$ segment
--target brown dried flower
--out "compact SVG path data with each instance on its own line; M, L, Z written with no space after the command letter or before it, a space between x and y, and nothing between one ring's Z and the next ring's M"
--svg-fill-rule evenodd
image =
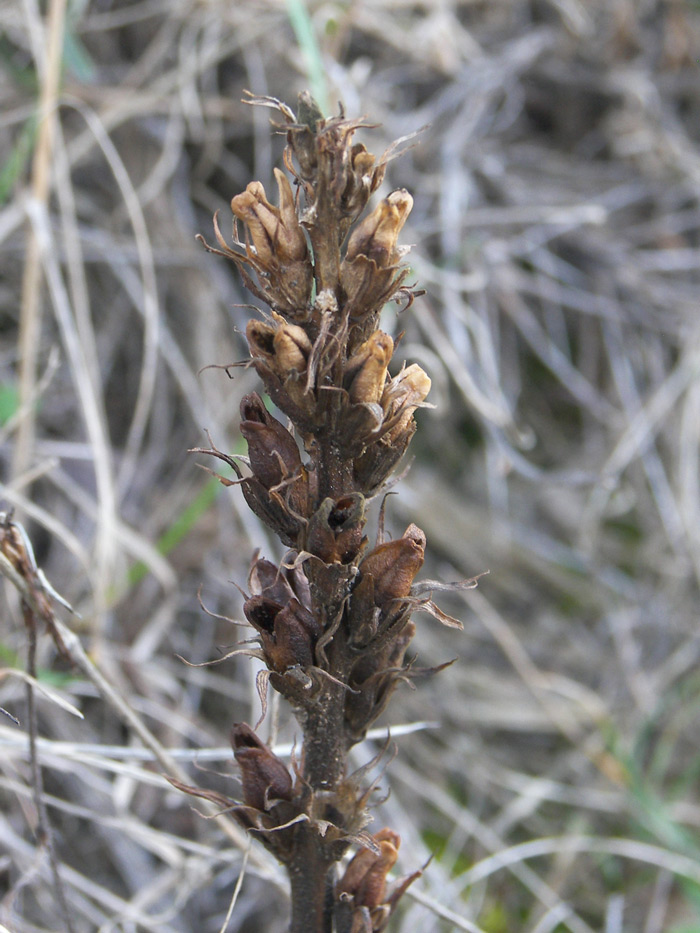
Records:
M379 402L384 392L388 366L393 354L394 346L392 338L381 331L376 331L352 354L345 367L345 377L350 379L348 390L351 402L372 403Z
M286 767L258 737L246 723L237 723L232 728L230 737L234 755L241 769L244 802L249 806L262 811L267 811L275 800L291 800L293 791L293 781Z
M358 493L343 497L337 501L327 497L311 518L308 526L306 538L306 550L319 557L326 563L348 563L354 559L362 543L364 519L364 497Z
M353 318L361 318L378 311L394 294L405 277L405 273L397 272L397 267L403 253L396 247L398 236L413 205L413 199L407 191L400 189L388 195L355 229L351 235L340 271L341 285L346 296L348 314Z
M375 261L378 268L384 268L395 263L399 257L396 247L398 236L413 206L413 197L404 189L397 189L382 201L354 230L348 242L345 261L350 263L361 254Z
M425 535L415 524L410 524L401 538L380 544L364 558L359 567L360 579L371 578L374 585L374 598L376 606L385 610L391 602L408 596L413 580L423 564L426 540Z
M260 595L254 595L245 601L243 609L247 619L260 634L264 654L270 668L277 672L282 673L295 666L305 668L314 663L313 645L320 632L312 613L293 598L284 606L270 599Z
M382 903L386 887L386 876L397 861L400 842L399 834L386 827L372 836L373 841L379 849L378 853L366 847L358 851L349 863L337 888L339 894L351 895L357 905L373 908Z
M301 459L297 444L290 432L268 412L258 393L252 393L243 397L240 407L242 421L240 427L241 433L247 442L251 468L256 478L268 489L278 485L285 478L301 475Z
M280 207L275 207L268 200L261 182L250 182L245 191L232 199L231 208L235 216L246 225L246 260L258 273L259 286L265 299L274 307L290 314L304 316L309 299L313 277L313 268L308 261L308 248L305 235L299 223L293 194L288 179L279 169L275 169L275 176L278 186Z

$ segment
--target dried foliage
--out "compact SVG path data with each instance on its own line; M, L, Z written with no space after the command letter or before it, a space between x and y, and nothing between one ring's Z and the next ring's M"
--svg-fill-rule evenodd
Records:
M357 776L363 787L392 785L366 832L390 826L403 836L389 882L434 859L391 917L394 930L677 931L694 927L700 816L696 774L698 528L697 249L698 6L693 2L525 0L418 4L379 0L371 4L306 3L331 106L381 125L355 134L373 153L429 124L403 158L388 162L372 206L399 188L415 198L400 241L413 246L406 286L418 281L427 292L406 316L383 312L378 327L409 364L396 388L398 409L418 367L430 373L432 413L418 411L411 470L386 504L387 543L415 521L430 542L419 578L451 580L491 571L478 590L442 594L441 606L466 624L460 637L420 616L412 647L426 667L461 655L446 675L399 688L378 725L390 724L399 752L384 780L380 762ZM66 897L76 929L221 930L237 893L226 929L284 931L288 913L285 875L270 852L247 841L230 812L204 821L162 775L216 796L194 804L211 815L242 796L227 734L231 721L258 723L267 675L262 660L236 651L268 652L285 677L286 656L311 639L293 568L283 568L290 637L278 647L263 571L247 581L252 552L279 568L285 552L236 489L224 490L182 451L215 446L251 478L239 429L242 398L247 443L268 430L256 369L229 365L247 359L251 337L259 368L308 356L304 340L271 314L246 335L250 299L231 263L217 262L192 240L254 177L263 183L239 202L242 246L252 211L264 224L288 214L286 182L274 179L285 139L270 136L268 111L239 104L244 88L292 101L309 83L307 52L282 0L72 5L60 82L48 80L61 43L44 41L35 4L3 5L0 155L0 393L3 501L30 534L37 566L81 614L82 622L53 607L88 649L79 671L68 667L40 624L37 663L38 754ZM23 671L27 632L10 592L3 612L0 705L22 724L0 715L0 923L17 933L57 927L46 854L35 839ZM295 780L302 734L270 689L267 717L255 732ZM31 401L17 408L17 332L38 281L41 315ZM300 497L296 462L268 460L260 447L261 487L242 489L262 510ZM376 890L396 847L388 835L372 860L343 864L348 892ZM307 288L299 246L290 230L278 315ZM356 770L385 747L386 729L370 733L350 756ZM349 258L345 274L361 307L367 261ZM33 115L40 93L58 118L53 135L39 132ZM389 346L383 337L355 359L380 371ZM13 472L20 422L34 421L34 440ZM373 496L382 480L369 460L354 469ZM280 280L280 268L262 283L249 263L249 278L263 295ZM382 398L373 399L362 418L386 417ZM329 555L346 546L321 525ZM440 723L402 736L398 725ZM239 477L220 461L215 467L233 484ZM293 383L302 413L306 382Z

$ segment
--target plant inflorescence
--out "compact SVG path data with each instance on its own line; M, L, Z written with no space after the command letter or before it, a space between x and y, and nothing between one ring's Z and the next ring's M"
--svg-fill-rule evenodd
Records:
M257 634L258 647L239 649L262 659L261 695L269 684L290 703L304 733L300 754L289 769L246 723L234 724L230 738L242 777L243 803L234 807L235 816L287 867L291 883L292 933L371 933L384 930L401 894L416 875L388 887L386 879L397 858L399 834L388 827L370 835L365 771L348 773L348 754L385 708L396 685L413 674L406 652L416 629L410 615L418 607L435 608L414 580L424 561L425 534L413 523L396 539L384 541L382 505L375 544L366 535L367 505L384 494L390 475L404 455L415 430L414 413L427 397L431 381L419 365L403 365L391 376L394 339L379 328L380 312L389 300L409 305L415 296L397 239L413 204L409 192L396 189L366 213L370 197L381 184L395 146L378 159L353 138L364 122L340 116L325 119L308 93L300 95L297 113L271 97L252 100L278 109L287 141L283 159L288 175L277 169L278 204L270 202L261 182L253 182L230 202L235 217L233 246L229 246L214 218L218 246L206 248L235 262L248 289L266 306L262 319L249 320L246 330L250 361L282 418L273 415L257 392L241 401L241 433L249 445L245 474L237 459L212 447L204 451L229 464L239 479L220 478L226 485L239 484L249 506L289 550L279 565L257 556L250 572L244 614ZM352 846L359 848L341 873L337 866Z

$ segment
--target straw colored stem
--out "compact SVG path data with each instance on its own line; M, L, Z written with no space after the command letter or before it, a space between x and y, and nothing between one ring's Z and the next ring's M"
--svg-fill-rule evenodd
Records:
M29 464L34 444L35 430L34 410L31 401L35 388L41 329L41 286L40 249L34 232L29 227L26 260L23 277L19 341L19 383L20 405L26 408L26 414L20 423L14 455L13 471L15 476L21 474ZM46 205L50 192L52 155L55 131L56 111L60 80L66 8L66 0L51 0L47 16L45 50L45 68L41 76L41 87L37 141L32 168L31 198Z

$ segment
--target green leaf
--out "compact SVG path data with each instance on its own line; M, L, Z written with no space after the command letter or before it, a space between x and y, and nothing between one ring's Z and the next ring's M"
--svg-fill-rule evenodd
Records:
M0 205L4 204L8 199L17 181L27 166L35 145L37 125L36 115L27 119L15 142L5 163L0 169Z
M80 37L70 27L65 30L64 41L64 67L80 82L90 84L95 83L97 71L94 63Z
M62 688L75 681L81 679L79 675L68 672L54 671L40 667L37 671L37 680L50 686L58 688ZM0 665L15 670L24 670L25 666L24 662L21 656L11 649L4 643L0 641Z
M20 402L19 397L19 391L15 385L4 383L0 383L0 426L4 425L15 415L18 410Z
M321 51L317 41L313 25L304 0L287 0L288 16L306 63L311 92L323 113L327 115L329 111L328 98L324 69Z

